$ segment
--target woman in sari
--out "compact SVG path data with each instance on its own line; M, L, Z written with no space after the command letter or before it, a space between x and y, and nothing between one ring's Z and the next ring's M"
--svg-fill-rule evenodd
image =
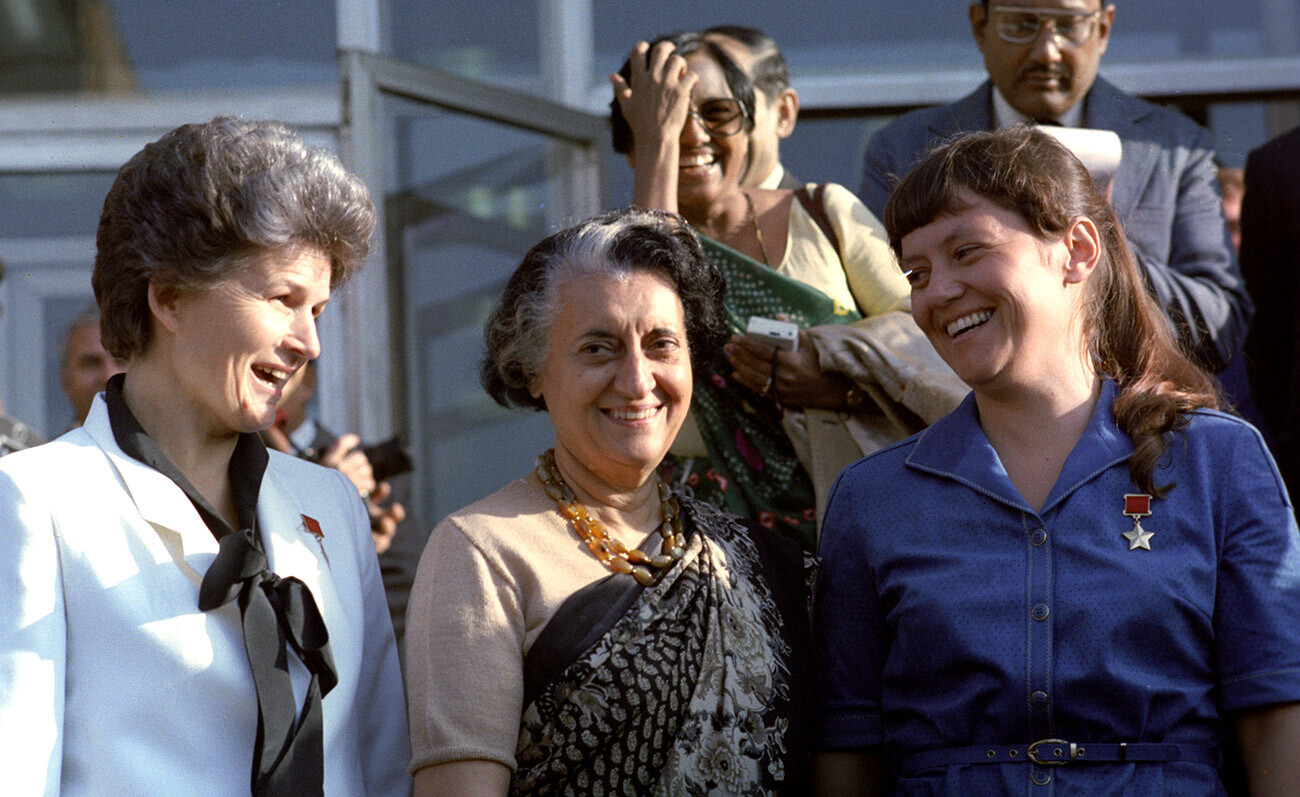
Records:
M872 373L847 375L829 361L823 341L801 332L796 351L782 351L760 336L744 334L752 316L792 321L804 330L846 325L902 308L908 291L878 222L849 191L833 183L792 191L741 187L750 162L749 134L754 119L754 87L748 75L715 43L697 34L677 34L637 44L620 73L611 77L616 95L611 105L614 149L626 155L635 172L634 205L680 213L700 234L707 255L723 273L727 282L726 306L734 339L697 372L693 416L674 450L696 495L786 534L811 550L815 542L817 500L813 482L783 424L783 409L854 413L873 403L859 382L874 382ZM830 467L829 478L856 455ZM903 312L893 317L916 332Z
M912 285L912 312L936 349L973 391L958 409L916 436L866 458L843 471L827 507L817 594L819 779L827 796L893 793L906 795L1037 794L1223 795L1219 750L1230 728L1237 732L1251 795L1295 795L1300 782L1300 537L1285 489L1256 429L1218 410L1213 384L1177 347L1170 326L1146 288L1115 215L1077 159L1048 135L1023 127L964 137L932 153L895 189L884 218Z
M484 386L499 403L547 412L556 432L555 448L541 455L534 472L444 520L433 532L420 564L408 614L408 674L416 795L597 794L805 794L804 667L795 654L808 642L807 597L804 560L791 542L673 492L654 474L688 412L694 358L720 345L725 333L719 273L705 259L694 234L678 218L650 211L620 211L594 219L541 241L523 260L488 323Z

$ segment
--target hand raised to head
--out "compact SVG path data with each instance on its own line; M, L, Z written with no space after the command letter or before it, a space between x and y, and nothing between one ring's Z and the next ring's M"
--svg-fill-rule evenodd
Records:
M629 55L630 77L627 81L619 73L610 75L619 107L632 132L635 147L644 148L666 142L677 142L688 118L692 90L699 78L687 69L685 59L679 55L671 42L661 42L652 47L643 41L636 44Z

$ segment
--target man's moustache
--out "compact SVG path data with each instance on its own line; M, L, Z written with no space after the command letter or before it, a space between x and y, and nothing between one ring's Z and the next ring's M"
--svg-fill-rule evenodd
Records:
M1063 83L1068 83L1071 79L1071 74L1070 70L1063 68L1034 68L1025 70L1020 73L1021 79L1053 78Z

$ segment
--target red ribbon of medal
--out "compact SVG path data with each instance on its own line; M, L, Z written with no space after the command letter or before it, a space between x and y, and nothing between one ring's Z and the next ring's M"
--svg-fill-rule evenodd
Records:
M1151 550L1150 542L1153 532L1146 531L1140 524L1140 518L1151 516L1151 504L1152 496L1147 494L1125 494L1123 515L1134 519L1134 528L1122 534L1129 542L1129 550L1135 550L1139 548Z

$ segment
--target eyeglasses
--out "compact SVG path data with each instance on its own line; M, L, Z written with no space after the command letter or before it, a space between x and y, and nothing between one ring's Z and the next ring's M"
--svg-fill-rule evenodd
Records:
M1015 44L1027 44L1037 40L1044 24L1050 25L1051 35L1054 39L1064 40L1074 45L1084 44L1091 39L1102 11L1084 12L1016 6L996 6L991 9L995 15L995 31L1002 40Z
M696 108L690 109L689 115L700 123L711 136L723 138L738 134L743 130L746 117L744 106L733 98L707 100Z

